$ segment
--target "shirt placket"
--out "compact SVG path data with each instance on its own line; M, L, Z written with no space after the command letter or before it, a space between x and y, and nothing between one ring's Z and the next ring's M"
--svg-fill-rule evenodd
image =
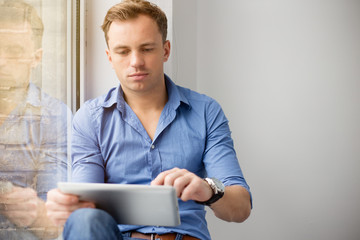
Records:
M159 174L163 171L162 161L160 147L161 149L159 138L161 138L161 134L171 123L175 118L176 114L176 112L170 109L168 104L166 105L160 117L153 142L150 145L149 156L149 160L152 167L151 172L152 170L152 179L153 179Z

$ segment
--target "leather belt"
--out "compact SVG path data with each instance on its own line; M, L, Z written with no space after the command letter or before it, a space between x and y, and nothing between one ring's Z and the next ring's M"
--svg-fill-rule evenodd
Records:
M177 235L176 233L170 233L161 235L155 234L145 234L138 232L132 232L130 237L142 239L156 240L160 239L161 240L175 240ZM182 240L198 240L200 239L187 235L183 235Z

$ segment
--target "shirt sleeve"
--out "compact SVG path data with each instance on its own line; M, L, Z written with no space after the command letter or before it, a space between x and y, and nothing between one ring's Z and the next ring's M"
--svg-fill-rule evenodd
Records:
M105 172L104 161L100 149L97 132L98 126L94 123L96 123L96 117L91 112L91 107L86 103L83 107L78 110L74 117L72 129L72 140L71 138L72 146L71 152L72 162L72 167L71 182L84 182L103 183L105 176L104 170Z
M227 118L226 118L224 113L219 104L213 99L207 107L205 115L206 117L207 131L206 146L203 158L204 163L208 177L214 177L222 181L225 186L240 185L244 187L251 195L249 187L244 177L237 158Z
M68 127L70 128L72 114L70 110L62 105L61 104L58 108L59 114L49 115L44 115L40 118L43 120L40 122L41 126L41 134L42 138L39 157L39 161L47 164L44 164L44 171L39 171L37 178L37 188L38 194L42 199L46 200L47 194L49 190L57 187L57 182L62 181L67 181L68 152ZM61 111L59 111L60 107Z

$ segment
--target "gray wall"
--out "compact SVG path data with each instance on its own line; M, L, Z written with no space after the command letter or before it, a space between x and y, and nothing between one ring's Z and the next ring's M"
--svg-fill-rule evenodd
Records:
M345 239L350 240L360 239L360 123L360 0L278 0L262 1L228 0L224 1L208 0L172 0L173 38L170 74L177 83L211 96L220 102L229 120L239 160L254 197L254 209L249 219L243 224L228 223L218 220L208 211L209 226L213 239L282 240L324 239L331 240ZM92 55L99 47L105 59L104 46L98 43L91 43L92 39L88 39L87 98L95 97L109 86L118 84L111 70L99 55ZM89 15L88 36L96 36L92 29L93 19L102 18L104 14L91 11Z
M229 118L240 162L254 195L254 209L249 221L241 225L228 225L212 219L210 223L214 239L333 239L360 239L360 87L360 1L340 0L305 0L291 1L287 0L255 1L214 1L198 0L197 74L198 90L208 94L219 100ZM222 238L220 229L229 229L227 236Z

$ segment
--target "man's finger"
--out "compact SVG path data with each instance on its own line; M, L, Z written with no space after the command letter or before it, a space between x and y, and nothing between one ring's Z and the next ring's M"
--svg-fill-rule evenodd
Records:
M73 205L78 203L79 201L79 200L78 196L75 195L62 193L59 189L53 189L49 191L47 195L48 201L52 201L62 205Z
M163 172L160 173L151 183L151 185L164 185L164 182L167 175L177 171L180 169L178 168L172 168L174 169L167 170Z
M34 190L30 188L14 187L13 186L13 191L9 192L10 193L2 194L0 197L0 202L3 203L7 204L14 203L20 203L30 200L28 199L33 199L37 198L37 194Z

